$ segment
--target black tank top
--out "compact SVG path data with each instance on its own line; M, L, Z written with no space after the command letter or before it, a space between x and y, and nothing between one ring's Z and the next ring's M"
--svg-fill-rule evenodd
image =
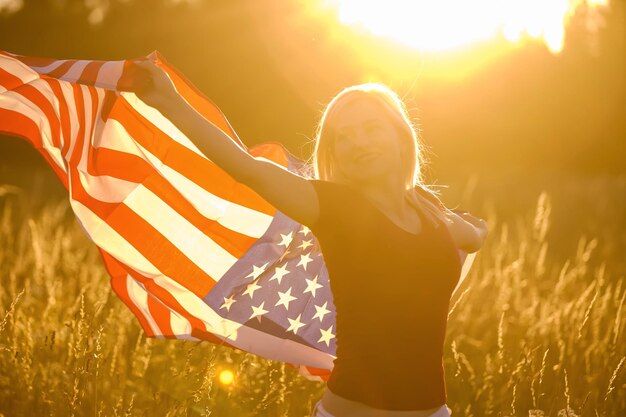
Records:
M461 259L446 226L441 221L435 226L420 213L422 229L417 235L398 227L356 188L348 185L319 180L310 180L316 191L320 208L318 221L309 226L318 239L328 271L336 312L336 357L328 388L337 395L381 409L396 410L427 409L445 404L447 399L443 363L443 350L450 297L461 275Z

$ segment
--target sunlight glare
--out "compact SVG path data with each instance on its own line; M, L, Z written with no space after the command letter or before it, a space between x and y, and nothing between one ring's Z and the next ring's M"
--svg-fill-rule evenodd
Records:
M226 385L230 385L234 380L234 374L229 370L224 370L220 372L219 376L219 380L221 384Z
M458 48L490 39L500 35L511 43L518 43L525 37L542 40L551 52L558 53L564 48L565 26L580 6L595 10L599 7L608 7L608 0L478 0L471 2L459 0L418 1L412 2L401 0L371 1L355 0L325 0L337 9L340 21L347 25L363 27L375 35L387 37L421 50L436 51Z

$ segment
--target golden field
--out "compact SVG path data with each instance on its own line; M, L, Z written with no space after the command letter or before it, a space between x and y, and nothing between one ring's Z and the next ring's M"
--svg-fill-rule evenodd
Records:
M527 416L596 416L617 417L626 415L626 306L624 203L626 176L590 181L573 180L564 185L531 190L520 195L526 206L517 205L511 196L470 181L456 197L459 206L488 221L491 231L465 282L452 299L445 350L448 403L454 417ZM0 186L0 416L306 416L323 391L323 384L303 379L289 366L209 343L146 338L134 316L113 293L95 245L88 240L74 218L68 202L31 189ZM232 384L221 384L217 376L226 369L235 373Z

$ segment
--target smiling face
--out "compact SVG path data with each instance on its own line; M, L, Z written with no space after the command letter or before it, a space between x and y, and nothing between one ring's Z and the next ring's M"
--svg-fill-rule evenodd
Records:
M376 184L396 182L399 174L405 189L411 189L422 180L421 171L421 147L417 128L411 122L406 108L399 96L385 85L376 83L366 83L348 87L337 94L327 105L317 126L315 146L312 161L315 177L323 180L365 185L372 182Z
M336 173L346 180L356 185L360 184L381 182L390 176L401 178L402 174L401 168L404 164L402 156L403 150L403 140L400 133L379 103L365 98L356 98L346 103L335 113L332 124L333 130L331 150L333 164L336 168Z

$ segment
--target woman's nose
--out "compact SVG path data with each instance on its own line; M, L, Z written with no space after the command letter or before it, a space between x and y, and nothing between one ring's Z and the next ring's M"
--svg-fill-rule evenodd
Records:
M351 138L351 142L352 146L359 148L367 147L371 142L371 141L366 131L358 131L353 134Z

